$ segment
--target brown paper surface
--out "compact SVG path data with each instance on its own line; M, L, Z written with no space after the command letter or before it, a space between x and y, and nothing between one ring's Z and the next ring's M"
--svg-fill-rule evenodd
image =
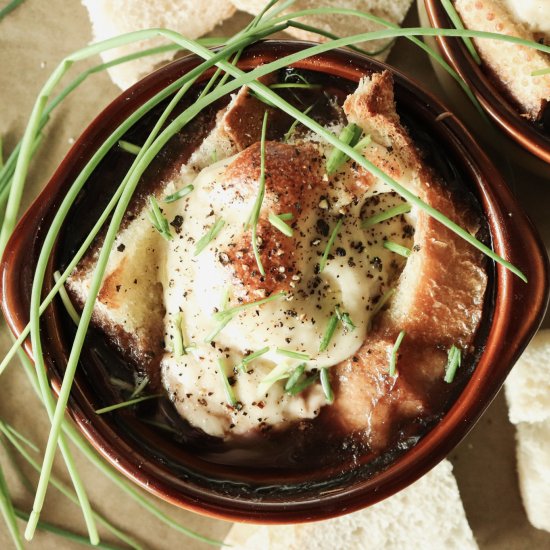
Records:
M480 547L488 550L550 548L550 534L531 527L526 518L520 499L515 468L514 427L509 424L502 393L489 408L483 418L451 455L468 518ZM63 56L87 44L92 39L87 14L78 1L49 0L45 1L28 0L0 22L0 134L3 138L5 151L10 152L22 133L37 93L47 77ZM24 209L49 178L69 148L72 140L119 91L104 74L98 74L59 108L46 134L47 148L43 149L32 169L23 201ZM117 526L136 537L146 548L199 550L208 546L187 538L171 529L143 510L92 467L84 457L75 451L79 471L86 484L94 508L105 515ZM1 378L0 393L0 417L16 426L43 449L47 440L48 426L43 409L33 394L19 365L15 361ZM541 232L546 245L550 247L550 220L548 213L550 194L550 175L534 176L513 162L517 196ZM398 44L388 59L442 99L445 95L424 55L408 42ZM80 510L54 489L49 489L42 518L85 534ZM182 524L213 537L222 538L230 527L229 523L205 518L176 508L151 497L167 513ZM32 497L20 484L13 468L8 465L4 451L0 447L0 455L14 499L19 507L28 510L32 504ZM76 548L80 546L49 534L38 533L31 547L43 549ZM224 36L248 18L238 13L220 32ZM0 548L11 548L11 542L4 523L0 520ZM10 343L6 327L2 326L0 337L0 357L4 354ZM55 475L68 483L66 471L61 461L57 460L54 469ZM460 113L465 107L463 101L448 97L446 101ZM81 70L98 62L95 58L78 64ZM23 469L35 484L37 476L24 464ZM416 24L417 19L413 9L407 20L408 25ZM110 535L105 535L105 541L116 542Z

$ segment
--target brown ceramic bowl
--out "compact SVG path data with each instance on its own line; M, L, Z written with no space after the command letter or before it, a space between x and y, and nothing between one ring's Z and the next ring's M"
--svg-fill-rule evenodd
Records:
M484 109L503 132L522 147L545 162L550 164L550 117L548 113L542 124L534 123L521 116L520 112L511 98L507 96L496 81L483 67L476 64L460 38L436 37L436 42L441 52L445 58L470 87ZM433 28L454 28L441 2L437 0L419 0L419 4L423 3L429 23Z
M493 399L516 360L538 327L547 303L547 259L537 234L494 167L454 116L436 120L447 108L402 74L383 64L350 52L339 50L298 63L296 67L338 76L355 83L364 75L383 69L393 71L398 110L433 140L436 149L459 171L484 210L495 250L523 270L529 279L528 285L498 265L494 269L492 307L486 318L486 337L472 375L448 412L417 444L374 473L359 461L358 465L344 464L315 471L284 471L276 473L267 469L230 467L204 461L165 439L159 431L136 422L130 414L96 416L94 410L102 403L85 374L94 358L93 345L87 342L69 402L69 411L81 430L98 452L116 468L147 490L167 501L192 511L229 520L268 523L301 522L337 516L375 503L400 490L420 477L446 456L468 431ZM1 266L3 305L4 313L13 332L19 334L27 322L31 280L44 234L67 188L102 141L126 116L163 87L196 65L196 57L188 57L173 63L149 76L121 95L96 118L77 141L41 194L21 220L8 245ZM64 362L68 354L69 341L62 320L63 308L55 302L42 319L44 350L50 379L55 392L59 391ZM240 57L239 66L245 70L305 48L305 43L268 41L251 47ZM51 259L52 268L60 251L56 250ZM27 342L26 350L32 357L32 350Z

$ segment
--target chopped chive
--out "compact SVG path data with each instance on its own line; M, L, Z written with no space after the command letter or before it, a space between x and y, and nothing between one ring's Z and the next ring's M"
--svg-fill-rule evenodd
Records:
M130 396L131 399L140 396L143 391L149 383L149 378L146 374L134 388L131 395Z
M384 293L378 301L372 311L371 315L371 319L375 317L382 309L390 299L392 297L396 290L395 288L391 288Z
M216 327L205 337L204 342L207 343L211 343L214 339L225 327L231 320L233 316L227 316L229 317L223 319L219 324L217 327Z
M251 237L253 250L258 268L262 276L265 276L265 271L261 259L258 247L257 234L257 226L265 193L265 158L266 154L265 150L267 122L268 116L268 111L265 111L262 124L260 147L260 175L258 185L258 193L250 215L249 219L245 225L245 229L252 225Z
M360 153L362 153L365 148L371 143L372 139L370 134L368 134L357 142L357 144L353 146L356 151Z
M462 20L455 8L453 4L450 0L440 0L444 8L456 29L465 30ZM463 36L462 39L465 45L476 64L481 65L481 60L477 52L471 39L467 36Z
M284 221L292 220L293 216L293 214L291 213L283 213L278 215L279 218Z
M296 359L308 361L312 358L306 353L299 352L291 350L289 350L277 347L276 349L276 353L280 355Z
M173 321L173 338L174 354L178 357L180 357L187 354L184 346L182 330L181 331L182 316L181 312L178 312Z
M294 387L298 382L300 378L304 372L306 367L306 363L302 363L292 371L286 383L284 388L287 393L290 393Z
M322 256L319 266L319 274L323 271L326 265L330 251L339 232L341 228L343 223L344 217L341 217L338 221L331 234Z
M549 74L550 74L550 67L546 67L548 68L542 68L531 72L531 76L543 76Z
M218 218L208 231L197 243L195 248L194 255L195 256L199 255L210 243L210 242L214 240L225 224L225 220Z
M237 403L233 390L229 382L228 378L226 374L226 368L225 361L219 357L218 362L218 371L220 375L222 381L227 403L230 407L235 408Z
M321 341L319 348L319 352L325 351L328 347L329 343L333 336L338 322L338 315L335 313L331 315L324 334Z
M191 184L186 186L172 194L169 195L163 199L163 202L168 203L174 202L184 197L189 194L194 190L194 186Z
M129 142L123 140L119 140L118 143L118 147L124 151L137 156L140 152L141 151L141 147Z
M233 318L237 314L244 310L256 307L283 297L286 296L286 292L282 291L271 295L263 299L253 302L249 302L214 314L214 319L222 321L228 318Z
M260 382L259 387L259 392L264 395L270 388L274 384L278 381L289 377L288 366L283 363L273 368L269 374Z
M341 312L338 306L336 306L335 311L335 313L338 319L342 324L344 326L345 330L350 332L354 330L356 327L351 318L348 312Z
M221 297L220 306L220 311L225 311L229 303L230 298L231 286L227 285L224 290Z
M135 388L135 385L133 385L126 381L115 377L110 377L109 380L112 385L120 389L122 389L128 391L133 392Z
M283 140L284 142L288 142L288 141L294 132L296 128L299 123L298 119L295 119L292 123L288 130L284 135ZM312 104L302 112L304 113L302 114L306 115L311 111L315 104Z
M212 163L216 163L218 159L218 154L216 149L213 150L211 157Z
M326 399L328 404L332 404L334 401L334 393L330 381L328 370L328 368L324 367L320 371L320 379L322 388Z
M59 289L59 294L66 311L71 318L74 323L78 326L80 320L80 316L76 310L63 284ZM60 272L56 271L53 276L56 283L58 282L61 276Z
M326 166L326 173L330 176L335 172L346 162L349 157L342 151L338 148L334 148L327 159ZM342 131L339 136L340 141L352 147L357 144L361 136L362 132L361 128L357 125L353 123L349 123Z
M124 408L140 403L144 401L150 400L158 398L162 396L161 394L153 394L155 395L150 395L139 397L123 402L119 403L96 410L95 409L95 413L99 415L123 408Z
M384 241L383 247L390 251L398 254L404 257L409 257L412 253L411 249L408 248L392 241Z
M0 22L7 15L12 11L22 4L25 0L11 0L6 6L1 9L0 10Z
M297 383L287 392L291 395L296 395L300 393L317 381L319 377L319 373L316 373L306 378L300 382Z
M306 85L310 84L308 80L301 74L297 72L291 72L284 75L285 82L287 82L292 78L294 78L299 81Z
M452 383L455 377L458 367L460 367L462 358L461 357L461 350L453 344L448 353L448 359L447 364L445 368L445 374L444 381L448 383Z
M399 215L407 213L411 211L411 205L405 202L388 209L363 220L362 219L361 226L364 229L366 229Z
M293 229L282 220L280 216L277 215L270 211L268 218L269 222L277 229L286 236L291 237L293 236Z
M292 83L287 82L283 83L276 83L269 86L272 89L282 89L291 88L312 89L319 89L322 87L320 84L300 83Z
M405 331L401 331L398 336L393 347L390 357L389 375L393 377L397 375L397 359L398 351L402 342L402 341L405 336Z
M247 371L247 365L254 360L267 353L270 349L269 345L243 358L239 366L239 367L242 371L246 373Z
M173 239L167 219L163 215L156 199L154 196L150 195L149 200L150 209L148 213L150 221L157 231L167 240L171 240Z

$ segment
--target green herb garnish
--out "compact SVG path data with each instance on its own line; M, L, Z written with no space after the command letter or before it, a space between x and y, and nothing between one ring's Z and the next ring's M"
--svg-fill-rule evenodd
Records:
M411 255L412 251L408 248L392 241L384 241L383 246L388 250L395 253L407 258Z
M316 373L308 377L307 377L300 382L298 382L287 392L291 395L296 395L300 393L306 389L317 381L319 377L319 373Z
M448 359L447 364L445 368L445 372L444 381L448 383L452 383L455 377L457 369L461 366L462 357L461 356L461 350L453 344L448 353Z
M175 316L173 320L173 342L174 354L178 357L188 354L185 347L182 330L182 325L183 317L181 312L178 312Z
M95 413L99 415L114 411L123 408L129 407L142 402L149 400L156 399L163 396L161 394L157 394L153 395L149 395L135 398L119 403L109 406L95 410Z
M339 320L338 315L335 313L331 315L324 334L321 341L319 348L319 352L322 352L326 350L332 338Z
M123 140L119 140L118 143L118 147L122 150L129 153L137 156L140 152L141 151L141 147L129 142Z
M293 134L299 122L296 118L292 123L288 130L284 135L283 141L288 143L288 141ZM315 104L312 104L303 111L303 114L306 115L311 111Z
M277 229L285 235L289 237L293 237L293 229L281 219L281 217L277 215L270 211L268 218L269 222Z
M338 221L331 234L324 251L319 265L319 274L323 271L326 266L327 261L332 247L339 232L342 226L344 218L342 216Z
M247 371L247 365L254 360L267 353L270 349L269 345L265 347L244 357L241 362L239 366L239 367L242 371L246 373Z
M309 89L319 89L323 87L319 84L303 83L304 82L298 83L294 83L286 82L284 83L276 83L269 86L272 89L283 89L287 88L290 89L294 88Z
M12 11L22 4L25 0L11 0L6 6L1 9L0 10L0 22L7 15Z
M542 68L531 72L531 76L543 76L549 74L550 74L550 67L546 67L548 68Z
M359 141L362 133L362 129L354 123L349 123L342 131L340 134L339 139L343 143L352 147L356 145ZM335 172L348 160L348 156L344 152L337 148L334 148L328 158L326 164L326 173L330 176Z
M354 330L356 327L351 318L348 312L340 312L340 310L338 306L336 306L335 311L335 313L338 319L342 324L344 326L345 330L350 332Z
M280 355L295 359L308 361L312 358L306 353L289 350L277 347L276 349L276 353Z
M173 238L171 233L169 224L167 220L162 213L157 201L156 198L151 195L149 197L149 201L150 209L148 213L150 221L155 229L167 240L172 240Z
M76 310L64 286L61 286L59 290L59 295L66 310L68 314L77 326L80 320L80 316ZM54 281L58 282L61 276L60 272L56 271L54 274Z
M163 199L163 202L168 203L174 202L186 196L191 193L194 189L194 185L190 184L177 191L174 193L169 195Z
M451 0L440 0L451 21L457 29L465 30L463 23ZM471 39L467 36L463 36L462 39L465 45L476 64L481 65L481 60L477 52Z
M361 154L362 154L364 149L371 143L372 139L370 135L370 133L362 138L353 146L354 150Z
M218 218L205 235L197 242L194 253L194 257L198 255L214 240L225 224L225 220Z
M217 320L222 321L228 318L230 319L239 313L247 309L258 307L262 305L283 297L286 296L286 292L282 291L281 292L274 294L260 300L253 302L249 302L217 313L213 316Z
M226 374L226 365L224 359L218 358L218 371L220 375L222 382L227 403L230 407L235 408L237 404L237 401L232 388L229 382L228 378Z
M329 375L328 368L324 367L320 369L320 379L322 388L325 395L326 400L328 404L332 404L334 401L334 393L330 381Z
M302 363L292 371L286 383L284 388L287 393L291 393L294 387L298 382L305 370L307 364Z
M402 342L402 341L405 336L405 331L401 331L398 336L393 347L390 357L389 374L390 376L395 377L397 374L397 359L398 351Z
M361 222L361 226L363 229L367 229L380 223L396 216L410 212L411 208L411 205L407 203L402 203L387 210L374 215L366 219Z

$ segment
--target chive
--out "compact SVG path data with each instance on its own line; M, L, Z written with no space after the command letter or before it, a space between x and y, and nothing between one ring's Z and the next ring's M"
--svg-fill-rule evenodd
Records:
M14 470L20 482L27 492L32 495L34 493L34 489L33 485L27 476L23 471L21 467L20 461L18 457L16 457L12 449L4 435L0 431L0 445L4 450L9 462Z
M322 87L320 84L302 83L292 83L287 82L283 83L276 83L269 86L272 89L282 89L291 88L312 89L319 89Z
M145 388L149 383L149 378L146 374L141 380L135 387L132 392L130 396L131 399L137 397L142 393Z
M388 250L395 253L407 258L411 255L412 251L408 248L392 241L384 241L383 246Z
M181 324L183 319L181 312L178 312L173 322L174 336L173 335L174 349L174 354L178 357L180 357L187 354L186 348L184 342Z
M150 209L148 213L149 214L149 218L154 228L167 240L171 240L173 239L167 219L163 215L156 199L154 196L150 195L149 200Z
M302 363L297 367L293 370L285 385L284 390L288 393L290 393L294 387L298 382L300 378L304 372L306 367L306 363Z
M350 332L354 330L356 327L351 318L348 312L340 312L340 310L338 306L336 306L335 311L335 313L338 319L342 324L344 326L345 330Z
M322 388L326 399L328 404L332 404L334 401L334 393L330 381L328 370L328 368L324 367L320 369L320 379Z
M317 381L319 377L319 373L316 373L311 376L306 378L300 382L297 383L287 392L291 395L296 395L300 393Z
M371 316L371 320L378 314L390 299L396 291L396 288L391 288L384 293L378 301L372 311Z
M361 154L362 154L364 149L371 143L372 139L369 133L368 135L367 135L361 139L353 146L354 150Z
M270 101L262 96L252 89L247 90L251 96L268 106L275 109L275 105Z
M265 110L262 125L260 147L260 174L258 186L258 194L245 228L246 228L250 225L252 228L251 237L253 250L258 268L262 276L265 276L265 271L262 264L257 241L257 225L260 215L261 208L265 194L265 149L268 112Z
M129 142L123 140L119 140L118 143L118 147L124 151L137 156L140 152L141 151L141 147Z
M319 352L323 352L327 349L331 339L332 339L334 333L338 322L338 315L335 313L331 315L324 334L321 341L319 348Z
M36 453L40 452L39 451L38 447L31 441L23 435L10 425L6 423L4 423L6 429L15 437Z
M550 74L550 67L545 67L547 68L542 68L531 72L531 76L543 76L549 74Z
M80 320L80 316L77 312L64 286L59 287L59 295L66 310L69 315L77 327ZM54 281L58 282L61 276L60 272L56 271L54 274Z
M216 149L215 148L212 154L212 158L211 156L212 163L216 163L218 159L218 154Z
M1 9L0 10L0 22L7 15L12 11L22 4L25 0L11 0L6 6Z
M273 368L269 374L260 382L259 387L259 393L264 394L268 391L270 387L278 381L289 377L288 369L288 365L282 363Z
M24 548L22 538L17 525L17 521L8 487L1 466L0 467L0 511L2 514L13 542L17 550L23 550Z
M211 343L215 338L225 327L232 319L232 316L228 316L228 317L223 319L219 324L219 325L212 330L205 338L204 341L206 343Z
M319 266L319 274L323 271L326 265L330 251L339 232L342 226L344 218L342 216L338 221L331 234L322 256Z
M293 229L282 220L280 216L277 215L270 211L268 218L269 222L277 229L286 236L291 237L293 236Z
M346 145L350 145L352 147L358 143L362 133L362 129L354 123L349 123L342 131L339 136L339 140ZM340 168L348 159L347 154L335 147L329 156L326 163L326 173L330 176Z
M461 350L453 344L448 353L448 359L447 364L445 368L445 372L444 381L447 383L452 383L455 377L457 369L461 366Z
M465 29L462 21L452 2L449 0L440 0L451 21L457 29L465 30ZM467 37L463 36L462 39L465 45L476 64L481 65L481 60L477 52L471 39Z
M292 220L293 216L293 214L291 213L283 213L278 215L279 218L284 221Z
M401 331L398 336L393 347L390 357L389 374L390 376L395 377L397 374L397 356L399 348L405 335L405 331Z
M237 314L247 309L253 308L286 296L286 292L282 291L271 295L263 299L253 302L249 302L229 309L224 311L220 311L213 316L217 320L223 321L227 318L231 319Z
M237 404L237 401L225 371L226 369L225 361L219 357L218 362L218 371L220 375L222 381L227 403L230 407L235 408Z
M177 191L174 193L169 195L163 199L163 202L168 203L174 202L186 196L191 193L194 189L194 185L190 184Z
M161 394L155 394L136 398L109 406L95 410L95 413L99 415L114 411L123 408L129 407L142 402L149 400L156 399L162 396Z
M225 224L225 220L218 218L205 235L197 242L194 253L194 257L198 255L214 240Z
M294 132L296 128L299 123L298 119L295 119L292 123L288 130L284 135L283 140L284 142L288 142L288 141ZM304 113L302 114L306 115L311 111L315 104L312 104L302 112Z
M388 209L363 220L362 219L361 226L363 229L367 229L380 223L387 220L399 215L407 213L411 211L411 205L405 202Z
M133 392L135 388L135 385L133 385L125 381L115 377L110 377L109 380L112 385L120 389L122 389L128 391Z
M122 550L121 547L101 542L96 545L90 543L88 538L63 528L57 526L48 522L39 521L37 525L38 529L45 532L49 532L58 535L58 536L85 546L90 546L99 550ZM24 521L28 521L30 514L29 514L16 508L14 510L16 516Z
M276 353L280 355L296 359L308 361L312 358L306 353L299 352L291 350L289 350L277 347L276 349Z
M231 286L227 285L229 286L226 286L222 294L220 302L220 308L221 312L226 310L230 300Z
M3 144L3 139L1 135L0 138L0 170L4 168L4 163Z
M243 372L247 373L247 365L254 360L268 352L270 349L269 345L243 358L240 364L240 368Z

